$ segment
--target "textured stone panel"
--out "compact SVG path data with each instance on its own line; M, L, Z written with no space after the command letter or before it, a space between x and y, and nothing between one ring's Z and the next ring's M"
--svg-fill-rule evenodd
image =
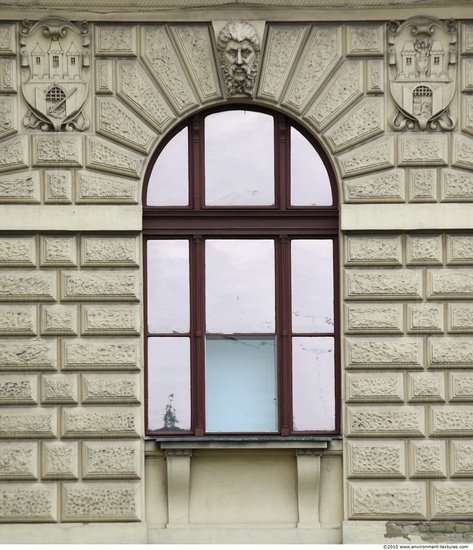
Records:
M139 301L139 289L138 274L130 272L110 271L101 270L92 272L62 272L61 287L61 292L62 300L67 301Z
M72 189L72 176L71 171L63 171L57 170L51 171L45 170L44 174L45 182L45 203L50 204L68 204L72 203L73 192Z
M355 338L346 338L346 354L347 368L419 368L423 366L423 339L414 337L409 338L403 337L377 338Z
M143 157L131 152L124 148L98 138L89 138L87 141L87 167L93 169L113 173L138 179L140 178L143 166Z
M62 408L62 436L66 438L135 438L140 437L141 433L140 419L141 413L140 409L133 407L124 407L120 408L114 407L90 407L86 408Z
M409 172L409 200L412 202L436 202L438 197L437 186L437 169L422 168L420 169L411 169Z
M44 375L42 378L42 389L41 393L42 397L42 404L78 404L78 388L76 375L70 375L56 374L54 375Z
M471 93L473 90L473 59L461 59L461 65L462 73L461 71L462 81L462 91L464 92Z
M473 332L473 304L463 303L454 303L448 305L447 313L448 325L448 332L455 333L469 333Z
M139 479L141 476L141 463L140 442L109 442L107 443L90 441L82 443L82 462L83 466L82 479Z
M456 481L454 482L436 482L432 483L432 519L436 520L443 519L462 519L471 520L473 513L473 481Z
M75 237L53 236L42 236L40 239L40 265L43 267L73 267L77 266L77 246Z
M405 176L403 170L394 170L380 174L346 180L343 183L345 202L350 203L376 203L380 202L397 203L405 201Z
M365 235L354 237L349 236L345 238L346 261L346 265L402 265L402 237L398 235L374 236Z
M422 483L414 482L383 483L379 482L353 483L348 483L348 506L350 519L374 519L378 520L395 519L426 519L427 515L426 485Z
M473 271L470 269L455 269L452 268L448 269L427 270L427 298L467 299L473 297Z
M0 344L0 370L55 370L57 363L57 345L55 341L45 340L4 339Z
M139 483L111 482L98 484L75 483L71 484L67 483L63 484L63 499L62 522L95 522L118 521L140 521L140 496Z
M93 306L87 306L85 305L81 307L81 334L86 335L139 335L141 327L141 310L137 307L128 305L124 306L107 305Z
M399 135L399 163L401 166L448 165L448 136L445 134L433 134L417 133L419 134Z
M442 235L407 235L407 245L406 249L407 263L409 265L424 265L434 264L441 265L443 262L443 240Z
M406 470L405 443L401 441L385 441L347 441L347 466L348 478L406 478Z
M0 336L32 336L37 334L36 317L36 306L22 305L9 305L0 305Z
M89 404L140 403L140 378L136 375L116 374L112 375L102 374L82 374L82 403Z
M473 235L447 235L447 263L453 265L468 265L473 263Z
M63 169L65 166L76 167L82 166L83 162L82 143L82 137L79 135L64 135L64 133L51 133L47 135L33 136L33 165L38 167L43 166L56 166Z
M312 97L315 92L322 84L332 72L333 69L341 58L342 54L342 44L341 27L329 26L314 26L312 29L303 51L302 51L299 63L292 78L288 91L283 102L287 104L289 108L295 109L298 113L305 107Z
M443 185L441 186L442 194L442 200L445 202L469 202L473 201L473 175L466 172L455 170L443 170Z
M5 407L0 410L0 438L12 439L17 438L51 439L57 437L57 417L55 409L47 408L19 408Z
M4 138L16 133L18 129L16 121L17 121L16 110L16 99L9 97L0 97L0 138Z
M114 78L113 78L115 67L113 60L106 60L100 59L96 61L96 87L95 94L113 94L114 90Z
M348 56L372 56L376 55L381 56L384 54L384 34L382 26L364 25L351 25L346 27L347 53Z
M55 273L25 270L23 271L0 271L0 301L55 301L56 297L56 278Z
M38 454L37 443L27 442L0 442L0 480L34 480L38 479Z
M453 160L452 165L455 167L464 168L468 170L473 170L473 139L469 137L457 134L454 134L453 139Z
M24 135L22 136L12 138L7 141L3 141L0 150L0 172L8 171L27 168L29 167L28 156L28 136Z
M339 156L338 160L342 176L349 177L359 175L365 173L393 168L394 166L394 136L385 136Z
M448 374L449 380L449 397L450 401L465 402L469 402L473 401L473 373L462 373L452 372Z
M57 487L53 484L36 484L36 483L16 485L7 482L0 484L0 522L5 523L57 522Z
M471 405L456 405L458 406L449 405L448 407L440 406L430 406L430 416L431 436L464 436L473 437L473 411Z
M13 23L6 23L1 25L0 26L0 55L12 55L16 54L16 25Z
M347 110L363 93L363 66L361 62L357 61L347 62L341 66L324 91L317 95L315 101L308 111L306 115L307 120L313 124L317 130L321 130L332 120L341 113Z
M138 340L122 340L114 339L112 340L64 340L62 352L63 358L63 368L68 370L85 369L122 369L135 370L139 368L138 363Z
M408 402L443 402L446 400L445 395L445 377L444 373L423 373L407 373L407 386Z
M79 172L77 178L77 189L76 202L86 204L102 203L117 204L138 204L138 198L139 186L138 182L114 177L104 177L91 173L83 172Z
M137 53L137 27L129 25L109 25L105 26L96 26L96 54L99 56L129 56L136 57Z
M444 330L444 308L443 304L427 303L419 303L415 304L407 304L407 329L409 333L442 333Z
M368 94L375 94L384 93L385 89L385 76L384 61L379 59L369 59L365 61L366 65L366 77L365 77L367 89L366 90Z
M74 442L51 442L49 443L42 443L42 479L47 479L51 480L60 479L78 479L79 474L78 469L79 456L78 447L78 443Z
M16 236L6 237L0 237L0 267L34 267L36 264L36 253L35 238L30 236L28 237L22 237Z
M332 151L339 152L372 138L384 132L384 106L382 100L377 98L368 98L357 105L325 134Z
M345 304L346 333L362 334L363 333L394 333L398 334L403 332L403 304Z
M458 441L452 440L450 443L450 473L451 477L473 477L473 441L469 440L464 440Z
M463 96L462 99L462 111L463 115L460 120L462 124L462 130L470 135L473 134L473 97Z
M0 405L5 405L38 404L38 397L37 376L25 374L20 375L8 374L0 374Z
M386 269L370 270L347 270L345 273L345 285L346 299L366 300L377 299L396 299L400 300L409 299L418 299L422 298L423 292L423 287L422 274L421 270L390 270Z
M459 368L473 366L473 341L471 338L449 337L432 337L428 339L429 359L429 366L433 367L442 368L449 366Z
M139 267L139 245L137 237L123 236L118 237L81 237L81 267L103 267L107 266L114 267Z
M41 335L77 335L77 306L67 306L57 304L59 305L47 306L41 306Z
M462 33L462 41L461 45L462 49L462 53L469 54L473 54L473 25L466 23L461 23Z
M148 153L154 141L155 137L155 133L137 117L128 110L122 103L115 99L109 98L99 98L97 101L97 132L117 142L143 153Z
M33 204L40 203L40 176L38 171L32 172L23 172L12 175L8 175L0 176L0 204L16 203Z
M404 402L404 379L402 373L377 373L375 374L367 373L361 374L346 374L346 402Z
M12 93L17 91L17 76L16 59L0 59L0 93Z
M425 428L424 407L420 406L392 406L380 407L379 406L353 407L347 407L347 435L359 437L421 437L425 435Z
M447 477L447 468L446 445L446 441L409 441L409 474L411 478L428 478L432 477L436 479Z

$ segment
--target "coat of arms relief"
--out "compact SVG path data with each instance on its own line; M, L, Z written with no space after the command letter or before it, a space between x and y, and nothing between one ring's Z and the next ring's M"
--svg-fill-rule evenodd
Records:
M23 119L25 127L47 131L61 131L84 130L89 127L89 120L83 109L89 88L90 44L89 31L86 22L77 25L61 18L49 18L33 24L23 20L20 35L23 75L22 91L29 108Z
M390 81L390 91L398 109L389 120L394 130L453 130L456 121L447 108L454 97L456 76L457 34L456 23L452 21L443 22L429 17L414 17L402 23L393 20L388 26Z

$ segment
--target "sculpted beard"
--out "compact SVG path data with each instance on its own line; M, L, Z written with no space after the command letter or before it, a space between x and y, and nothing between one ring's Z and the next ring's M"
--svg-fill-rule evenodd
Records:
M229 95L240 94L252 95L257 73L257 59L250 65L245 65L239 66L235 64L228 64L221 56L221 63L223 75L228 89Z

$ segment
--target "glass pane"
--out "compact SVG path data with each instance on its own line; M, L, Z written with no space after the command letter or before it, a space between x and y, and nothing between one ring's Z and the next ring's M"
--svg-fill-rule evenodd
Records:
M148 331L158 333L189 332L189 246L187 240L156 240L148 242L147 252L148 256Z
M228 111L209 115L205 120L205 173L206 185L205 189L207 205L274 205L274 126L273 117L260 113L248 111Z
M274 333L275 326L274 242L270 240L207 240L206 245L206 303L207 325L206 329L208 333Z
M293 423L295 431L331 431L335 429L335 392L334 369L334 339L329 337L298 337L293 339Z
M155 206L188 206L188 131L185 127L166 145L156 161L151 174L147 194L147 204Z
M223 337L219 338L207 338L206 347L206 432L277 432L276 350L275 345L275 338L244 338Z
M291 128L291 205L298 206L327 206L333 204L332 194L329 177L327 171L323 162L319 155L310 142L295 128Z
M148 430L164 430L168 431L189 430L191 425L190 412L191 408L190 391L190 346L188 337L160 337L148 339Z
M292 276L292 316L293 332L300 333L321 332L332 333L334 329L333 264L333 244L331 240L293 240L291 244Z

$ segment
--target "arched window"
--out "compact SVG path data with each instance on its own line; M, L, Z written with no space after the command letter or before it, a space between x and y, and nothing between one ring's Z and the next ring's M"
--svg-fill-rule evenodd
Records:
M237 108L197 114L179 126L158 149L155 162L150 165L143 194L144 212L145 296L147 384L147 435L178 435L259 434L281 435L332 434L339 431L338 407L339 369L337 274L338 201L334 179L324 155L312 137L284 115Z

